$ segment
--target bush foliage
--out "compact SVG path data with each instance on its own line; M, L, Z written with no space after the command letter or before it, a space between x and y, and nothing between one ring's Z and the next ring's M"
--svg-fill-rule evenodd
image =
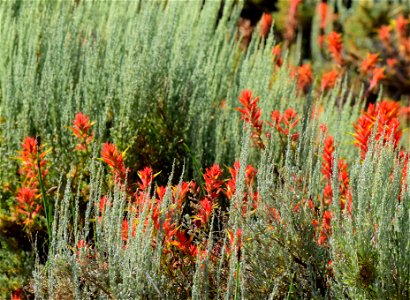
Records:
M395 15L382 40L370 37L381 52L353 55L347 22L357 5L348 8L340 1L317 2L279 1L279 12L273 15L264 13L254 29L240 18L242 1L164 1L94 2L88 1L36 2L14 1L0 3L0 169L0 270L1 298L100 299L302 299L408 299L410 295L410 176L407 96L406 78L399 76L408 66L408 19ZM303 29L307 19L311 21L311 62L305 61ZM343 34L336 31L336 23L346 24ZM388 9L376 2L370 11ZM392 89L398 79L403 80L396 94ZM247 38L245 28L254 33Z

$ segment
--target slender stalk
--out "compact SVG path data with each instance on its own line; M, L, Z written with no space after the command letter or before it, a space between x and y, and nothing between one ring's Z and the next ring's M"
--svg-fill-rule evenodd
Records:
M191 158L194 166L194 168L198 175L198 179L200 182L202 187L204 185L203 176L201 169L196 159L192 154L191 150L190 149L186 143L183 144L188 154Z
M51 208L50 204L47 199L43 182L41 169L40 160L40 155L38 150L37 152L37 164L39 180L40 187L43 203L44 209L45 211L46 223L48 235L49 240L51 241L52 237L51 224L52 223ZM39 146L38 144L38 148L39 150Z
M240 264L239 259L237 263L236 274L236 279L235 290L235 294L234 299L237 300L239 299L239 285L240 281L239 278L240 268Z

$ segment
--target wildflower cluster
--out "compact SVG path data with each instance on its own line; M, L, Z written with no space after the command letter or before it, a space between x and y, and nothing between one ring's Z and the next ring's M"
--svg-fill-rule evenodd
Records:
M263 138L262 127L263 129L263 121L260 119L261 115L261 109L257 105L259 97L255 98L252 103L249 100L253 92L249 90L244 90L239 99L245 108L236 108L241 114L241 118L247 123L251 125L251 138L256 146L261 149L265 149L265 142ZM286 142L289 135L293 141L297 140L299 133L295 131L295 129L300 120L295 110L289 107L282 115L279 111L275 110L271 112L271 122L267 120L267 124L275 129L275 131L279 133L280 138ZM271 137L271 133L266 133L266 137Z
M333 179L333 173L337 165L339 188L338 194L339 196L339 204L342 212L347 211L350 215L352 212L352 195L349 186L350 182L348 170L348 165L345 160L341 159L335 162L335 148L333 136L326 136L324 143L322 163L322 171L326 184L323 190L323 209L324 209L320 231L320 235L318 240L318 244L321 245L327 240L331 232L331 224L332 212L329 205L332 203L334 194L332 185ZM318 221L314 219L313 224L317 225Z
M337 64L341 66L344 63L342 55L343 46L342 35L339 33L332 31L327 37L328 46L328 50L331 55L333 59Z
M365 72L370 68L372 73L372 78L370 88L378 81L383 80L388 85L395 89L398 89L404 92L409 89L409 78L408 73L410 66L410 61L409 57L410 51L410 43L409 20L402 15L400 15L388 25L382 25L378 30L378 37L379 41L375 41L374 45L377 51L376 53L369 53L363 61L361 71ZM366 66L370 65L368 69Z
M331 62L326 64L317 64L313 63L318 57L313 57L312 63L304 62L299 66L294 66L289 59L288 63L291 70L291 77L297 77L298 89L305 94L313 82L312 77L313 71L323 75L318 89L320 92L329 90L333 88L338 79L342 79L347 73L352 80L352 87L358 95L360 86L353 83L357 80L365 85L366 91L366 96L375 95L380 91L379 87L382 83L388 87L387 93L394 97L398 94L408 94L409 84L408 72L410 64L409 55L410 51L409 34L409 19L402 13L385 25L377 25L377 35L371 38L370 49L357 49L351 41L344 41L345 36L340 29L332 31L328 30L343 27L348 25L338 23L339 16L334 6L324 1L320 1L316 6L317 22L317 40L319 57ZM275 32L283 38L283 43L276 45L273 49L274 65L282 65L284 50L292 50L296 35L301 26L307 24L301 24L300 14L303 9L309 6L301 1L290 1L286 8L281 8L286 14L282 32ZM266 14L261 17L261 24L265 24ZM312 70L311 65L315 65L315 70ZM373 27L369 29L374 31Z
M363 112L354 125L355 146L359 148L362 158L365 157L369 147L370 138L375 130L375 140L377 141L382 138L384 142L392 141L393 145L396 147L398 146L402 135L402 131L400 127L399 115L400 105L396 102L384 100L374 106L374 104L370 104L367 111Z
M32 137L26 137L22 144L22 149L19 154L18 159L21 163L19 173L22 179L22 186L17 190L16 195L17 205L15 213L15 218L23 220L23 224L28 226L32 225L36 216L40 213L42 206L40 196L40 185L45 178L48 172L47 167L47 162L45 157L49 151L43 151L44 146L40 146L37 139Z
M281 206L269 204L262 198L257 189L258 171L251 165L245 166L242 195L237 194L238 179L241 163L237 160L229 170L228 178L224 177L224 171L217 163L206 169L202 175L203 185L198 184L194 181L181 181L177 184L165 186L156 184L157 173L149 166L137 171L138 179L134 182L127 182L127 174L132 171L126 165L124 152L120 152L116 145L108 142L102 144L101 159L109 169L111 186L118 185L127 202L120 214L121 219L119 236L124 254L134 243L138 237L137 233L142 224L142 233L153 251L161 249L161 268L167 278L171 278L174 282L184 287L184 277L179 274L194 272L200 266L205 269L204 260L208 261L208 268L214 268L231 260L234 252L238 258L242 256L242 249L250 246L252 239L245 238L244 226L233 226L228 221L233 209L238 210L247 223L254 219L261 220L260 204L266 211L266 230L276 237L274 241L281 242L281 233L287 231L291 223L303 219L304 213L307 219L304 238L320 251L331 251L329 240L334 234L334 222L336 215L333 202L337 201L340 208L340 218L341 225L348 218L354 218L355 214L348 161L336 157L336 144L326 125L322 124L320 128L323 138L323 149L319 142L315 147L323 151L318 159L322 176L321 184L321 193L308 195L306 184L300 174L290 172L293 183L289 188L291 193L299 196L291 211L292 217L283 213ZM259 98L253 98L251 90L245 90L239 98L244 107L238 109L244 122L249 124L252 129L251 137L257 149L261 150L265 149L265 139L272 139L274 135L280 139L273 139L274 143L280 142L285 147L290 147L301 139L298 127L301 119L293 108L289 108L282 112L274 109L270 115L270 121L265 122L274 132L263 133L262 111L257 105ZM398 121L400 107L397 103L384 100L378 104L369 106L354 125L355 146L360 148L362 157L368 149L372 133L378 124L375 140L382 139L384 144L394 139L392 145L398 146L401 134ZM87 269L97 266L95 270L107 270L108 266L98 252L98 246L90 236L84 236L71 247L79 265ZM26 162L20 173L27 176L27 184L37 188L38 183L34 178L39 174L32 167L36 157L40 158L39 166L46 166L45 153L36 153L40 150L35 140L27 137L20 158ZM97 227L110 223L112 216L111 210L115 207L113 196L104 187L103 194L97 203L96 216ZM34 208L32 215L39 212L40 207L28 200L36 197L34 191L22 187L17 196ZM397 163L403 163L403 179L407 171L408 155L402 151ZM331 281L334 276L330 269L329 259L326 259L321 266ZM301 257L295 256L296 261L303 263ZM207 280L216 280L212 274ZM339 183L336 192L334 183Z
M246 190L243 192L242 205L241 211L243 216L246 216L250 207L250 213L255 211L258 206L259 197L258 196L258 192L254 190L254 186L257 170L251 165L247 165L245 171L245 178ZM230 178L226 183L224 192L230 202L232 198L235 194L236 190L237 179L240 167L240 161L236 161L233 166L229 168ZM251 200L251 204L249 206L249 200Z
M81 112L80 112L76 114L75 118L72 123L73 126L69 127L69 128L73 133L73 134L79 141L79 142L75 147L75 149L79 151L83 151L87 152L89 149L88 150L88 145L90 144L93 139L94 134L91 130L91 128L94 123L95 122L90 122L90 118L86 115Z
M409 295L410 239L408 228L410 194L409 159L405 121L410 115L407 105L409 54L409 27L405 8L391 10L390 15L401 14L385 26L385 14L373 13L362 22L374 24L365 40L351 37L366 32L350 26L357 14L356 9L366 12L371 4L348 1L276 1L273 5L286 16L282 19L268 9L247 20L248 7L222 1L193 1L180 5L174 2L130 1L115 4L77 1L48 5L45 14L42 2L3 3L0 8L4 46L0 60L2 98L0 103L0 196L3 200L0 210L1 270L10 278L6 293L0 281L0 298L35 298L168 299L322 298L405 299ZM28 260L7 258L7 254L29 257L38 252L34 273ZM229 109L239 85L255 87L240 91L236 110ZM38 138L24 136L35 131L54 147L48 152ZM22 148L18 153L19 164L9 159L23 139ZM67 121L67 114L80 106L83 110ZM12 275L24 269L26 283ZM87 111L100 123L97 130ZM241 142L243 129L251 135ZM29 252L31 244L38 244L33 252Z
M339 72L336 70L333 70L326 72L322 75L321 84L321 88L322 92L325 91L332 89L335 85L339 76Z
M272 122L267 122L270 126L275 128L280 134L280 135L285 137L286 139L291 133L291 139L296 141L299 136L299 133L294 133L292 132L300 121L300 119L297 114L295 110L291 108L289 108L281 115L279 111L275 110L271 112L271 118Z
M110 167L110 172L117 182L124 183L127 175L127 169L124 163L124 153L119 153L115 145L107 142L103 144L101 152L101 157L104 162Z
M307 203L313 213L311 223L317 230L318 235L314 237L317 241L318 245L324 245L329 238L332 232L331 228L332 216L334 216L334 212L332 212L332 202L337 200L339 204L341 213L351 215L353 206L353 199L350 184L349 167L347 161L341 158L335 159L336 150L334 138L328 134L327 125L320 125L321 131L325 136L322 158L322 172L325 184L323 188L323 192L320 203L311 200L301 202ZM375 105L371 104L365 112L359 117L357 122L353 126L355 130L354 139L355 137L354 145L360 149L361 158L364 158L368 150L370 138L377 122L379 124L374 138L375 142L382 138L384 144L390 142L397 148L402 134L398 117L400 109L400 105L396 102L384 100ZM271 112L271 122L267 124L276 129L280 136L286 138L290 136L292 140L297 140L299 136L298 132L292 133L300 120L293 109L289 108L282 114L275 110ZM280 220L280 214L276 208L272 207L270 209L273 220ZM228 182L228 192L230 197L234 192L234 179ZM334 190L334 177L337 181L339 186L336 194ZM231 169L232 178L236 174L239 167ZM299 203L294 208L295 213L299 211ZM338 195L338 199L334 199L334 195ZM298 181L295 175L295 183ZM316 117L313 113L312 117Z
M323 191L324 195L324 204L328 205L331 204L333 195L332 186L332 181L333 171L335 167L335 163L334 159L335 149L334 140L332 136L327 136L324 141L323 157L322 168L322 174L324 175L326 182L326 186ZM338 179L340 185L339 189L340 203L340 207L342 211L346 209L351 213L352 198L349 190L349 186L348 165L344 159L340 159L337 161Z
M261 111L257 104L259 100L259 97L253 98L252 91L248 90L243 90L239 99L239 100L243 107L241 108L237 108L241 114L241 118L247 123L251 125L252 130L251 137L254 143L260 148L264 148L264 146L261 135L262 133L262 129L263 123L260 119L261 115Z
M123 191L127 194L128 205L122 223L122 240L126 250L131 238L135 238L137 224L143 222L145 228L151 221L154 228L151 239L154 248L161 244L165 258L165 263L168 267L167 272L173 273L188 267L194 267L197 258L207 255L205 251L207 244L203 242L205 238L215 225L211 221L215 213L229 215L229 202L235 193L237 174L239 170L239 162L235 162L234 168L230 168L231 178L224 183L223 171L217 163L206 169L203 175L204 184L202 194L199 186L193 181L188 182L184 181L172 186L155 185L155 197L150 197L150 191L154 184L154 179L158 174L154 174L152 168L147 167L137 172L139 177L136 192L128 188ZM122 186L124 177L129 169L125 165L122 154L120 154L114 144L104 143L101 154L102 160L109 166L116 183ZM254 190L256 170L249 164L246 168L246 179L247 189L244 193L242 211L245 217L248 210L248 198L252 200L251 209L256 210L258 196ZM224 235L215 241L211 252L213 257L221 257L221 248L225 248L228 255L233 247L232 233L225 222L219 223L223 220L228 220L219 215L218 220L219 226L226 229L228 244L224 245ZM104 222L106 206L110 198L106 195L100 199L98 222ZM164 202L169 202L164 211ZM148 210L148 217L143 213ZM241 235L240 228L236 234ZM133 186L131 181L128 186ZM158 236L163 237L158 240ZM171 270L177 266L176 270Z
M310 87L313 82L313 75L311 65L307 63L303 65L296 68L297 69L293 68L290 75L291 78L295 78L296 75L297 77L297 83L298 89L304 93L305 94L308 92Z

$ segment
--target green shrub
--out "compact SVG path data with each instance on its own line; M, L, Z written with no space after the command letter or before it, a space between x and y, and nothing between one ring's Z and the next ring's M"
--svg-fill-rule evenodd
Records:
M274 39L271 34L266 39L254 34L247 49L242 49L236 25L242 5L241 1L193 1L182 4L174 1L90 2L86 1L36 2L15 1L0 3L0 39L4 41L0 49L0 172L2 269L12 279L0 281L2 298L24 286L33 262L32 254L22 246L33 244L37 256L32 280L24 292L40 298L165 299L246 298L385 298L408 299L410 283L409 234L410 170L406 137L398 126L398 105L381 99L383 94L380 89L377 105L365 107L367 90L346 77L339 79L332 88L324 90L307 63L292 69L288 63L301 64L301 44L283 56L280 65L272 50ZM30 200L42 209L20 220L18 207L23 186L32 188L35 195ZM92 129L84 138L74 130L80 111L91 118L82 120ZM20 143L29 136L34 150L25 158ZM250 181L248 164L257 167L257 176ZM177 202L188 183L189 191L182 205ZM223 175L224 166L231 166L239 158L238 164ZM3 256L17 249L14 257L6 261ZM200 214L210 201L209 214ZM29 171L20 170L28 160Z

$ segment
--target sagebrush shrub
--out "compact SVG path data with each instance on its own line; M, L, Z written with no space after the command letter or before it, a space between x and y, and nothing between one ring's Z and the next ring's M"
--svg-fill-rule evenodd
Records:
M21 257L31 257L22 243L33 244L37 257L30 285L10 281L1 296L33 294L38 298L166 299L339 298L409 298L410 289L410 234L408 230L410 215L410 168L402 104L382 98L381 73L359 89L350 78L342 36L333 30L322 36L334 69L320 80L314 65L301 59L300 46L296 51L275 45L269 16L265 15L246 49L242 47L236 24L242 4L235 1L194 1L185 3L152 1L114 2L5 2L0 5L0 37L4 43L0 48L0 121L1 243L27 252ZM298 1L292 1L286 37L290 44L297 38ZM377 58L370 55L360 68L363 73L375 75ZM379 91L377 103L366 105L370 92Z

